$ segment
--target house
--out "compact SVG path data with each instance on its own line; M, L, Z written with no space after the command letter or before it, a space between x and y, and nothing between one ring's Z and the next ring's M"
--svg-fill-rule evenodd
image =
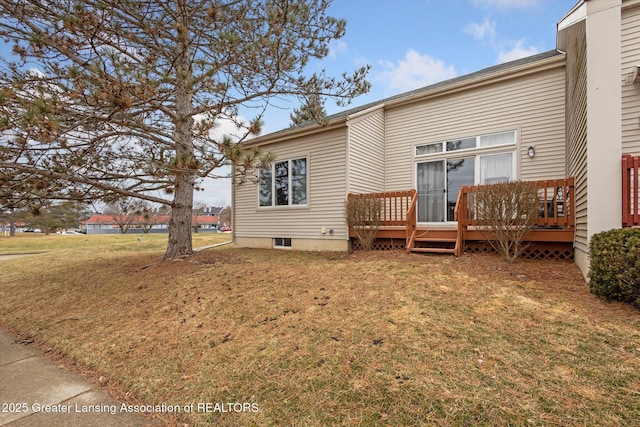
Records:
M170 218L168 215L153 215L146 217L139 215L119 215L97 214L97 213L81 223L81 227L86 230L87 234L119 234L122 229L126 229L126 233L142 233L144 229L151 233L168 233L168 225ZM217 230L218 226L218 216L214 215L194 215L192 218L192 225L200 230L207 231Z
M198 213L204 215L215 216L219 216L221 211L225 208L221 207L218 207L206 206L202 208L201 209Z
M377 197L384 201L385 224L378 237L414 250L428 250L432 242L455 242L455 248L434 245L435 251L460 253L465 242L481 241L465 201L475 186L505 180L536 181L543 206L537 228L530 233L529 240L552 245L566 245L583 273L588 271L589 238L598 231L638 224L638 172L640 142L640 0L581 0L557 23L557 49L489 68L329 116L325 125L311 123L256 138L247 144L273 153L276 158L270 169L258 169L254 181L233 185L235 245L239 247L284 248L339 251L349 250L352 237L346 223L343 208L346 197ZM554 249L552 253L568 254Z

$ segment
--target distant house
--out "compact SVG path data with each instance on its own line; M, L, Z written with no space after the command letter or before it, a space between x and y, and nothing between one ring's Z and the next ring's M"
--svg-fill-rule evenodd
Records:
M531 241L567 246L585 275L588 269L588 244L592 235L603 230L640 224L638 209L638 170L640 154L640 0L581 0L557 23L557 49L482 70L330 116L324 125L309 123L257 138L247 143L273 153L277 157L271 168L256 171L256 181L234 185L233 195L235 244L239 247L288 248L307 250L348 250L352 242L342 209L347 196L378 197L385 202L385 226L378 236L392 246L400 243L410 250L421 250L450 251L459 255L466 243L479 239L464 199L474 186L505 180L536 181L543 206L538 226L530 234ZM454 249L440 245L445 241L455 241Z
M14 231L17 232L24 232L30 229L25 222L19 221L21 222L16 222L12 225L15 227ZM11 232L11 223L9 222L0 222L0 233L7 235Z
M139 215L128 217L115 215L101 214L93 214L91 217L81 223L81 227L87 231L87 234L119 234L124 223L128 233L142 233L144 229L148 229L152 233L168 233L168 225L170 218L168 215L154 215L147 218ZM192 219L194 227L198 227L199 230L208 231L217 230L219 221L217 215L194 215Z
M202 212L201 213L202 215L215 216L219 216L221 211L225 208L221 207L207 207L209 206L202 208Z

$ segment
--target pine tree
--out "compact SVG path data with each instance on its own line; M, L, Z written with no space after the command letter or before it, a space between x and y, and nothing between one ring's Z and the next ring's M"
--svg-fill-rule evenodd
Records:
M263 113L269 105L286 96L304 97L313 94L333 98L342 105L369 89L366 66L340 78L304 72L306 63L327 56L329 43L344 36L346 21L327 16L328 0L144 0L0 0L0 37L14 52L0 60L0 168L14 183L22 173L70 186L68 193L107 199L117 196L135 197L171 207L169 239L164 259L192 254L191 219L194 191L202 180L224 166L234 165L238 178L271 161L269 153L243 149L243 141L261 131ZM213 136L214 129L222 119L234 121L238 130L237 138ZM239 119L247 111L257 112L249 121Z
M294 109L293 113L290 115L292 126L298 126L307 123L313 122L324 123L326 116L326 111L324 107L324 102L317 94L313 94L305 100L299 109Z

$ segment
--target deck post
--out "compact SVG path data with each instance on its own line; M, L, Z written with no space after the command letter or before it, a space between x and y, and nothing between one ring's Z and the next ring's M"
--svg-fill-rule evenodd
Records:
M416 214L417 202L417 192L414 188L410 192L410 197L411 201L409 202L406 214L406 238L405 249L407 253L411 252L413 246L416 233L417 225L417 218Z
M640 183L638 183L640 166L640 156L632 156L625 153L622 157L622 227L640 226L639 198L640 196Z

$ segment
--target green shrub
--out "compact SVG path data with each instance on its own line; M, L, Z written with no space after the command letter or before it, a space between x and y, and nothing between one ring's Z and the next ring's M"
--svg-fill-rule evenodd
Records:
M617 229L596 234L591 238L590 247L591 266L589 274L589 286L592 293L610 300L614 300L632 303L640 308L640 229Z

